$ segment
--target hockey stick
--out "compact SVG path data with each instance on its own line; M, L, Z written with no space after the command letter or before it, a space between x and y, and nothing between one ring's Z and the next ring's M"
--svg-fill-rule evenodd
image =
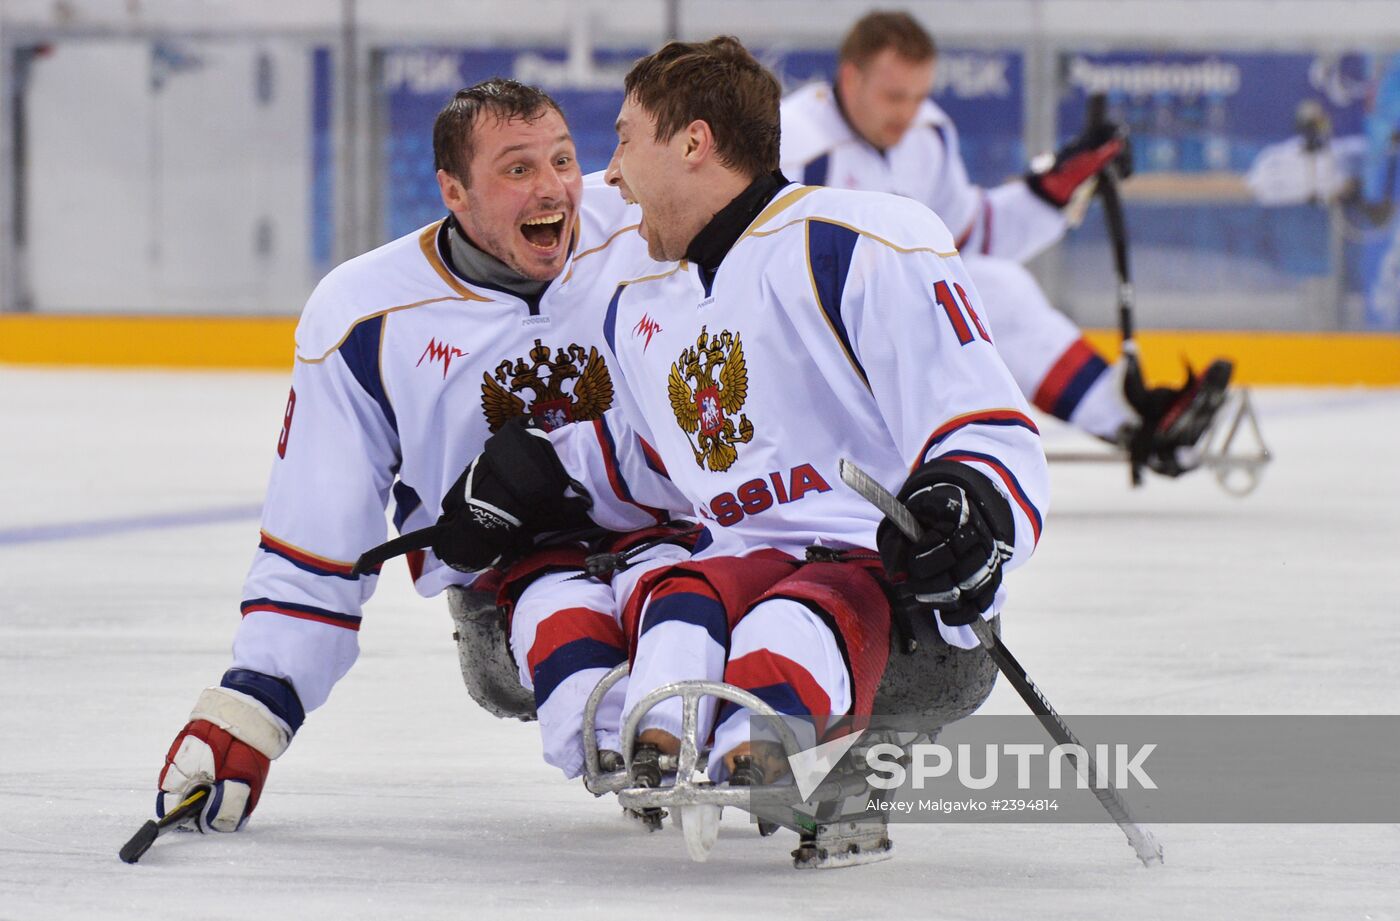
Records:
M368 550L359 557L352 571L352 575L359 576L377 572L382 565L390 559L417 550L427 549L436 541L440 531L436 524L406 533Z
M1128 238L1119 187L1120 178L1116 162L1110 159L1097 178L1095 193L1102 201L1106 227L1112 250L1117 284L1116 295L1122 358L1124 362L1128 387L1143 391L1142 377L1137 345L1135 341L1135 291L1131 278L1128 250ZM1106 120L1106 94L1096 93L1089 97L1086 119L1088 127L1101 126ZM1140 456L1141 452L1130 447L1128 455L1132 485L1142 486L1145 458ZM1130 396L1129 402L1136 405L1137 401Z
M1135 292L1132 284L1128 254L1128 238L1119 189L1120 178L1117 163L1111 159L1099 174L1096 192L1103 204L1106 225L1112 249L1117 282L1117 301L1119 326L1124 352L1136 359L1135 329L1134 324ZM1106 119L1106 96L1100 92L1090 96L1086 118L1089 127L1102 125Z
M200 786L174 809L159 820L148 820L119 851L119 856L122 861L129 864L135 864L153 844L158 837L197 815L209 793L208 786Z
M970 624L981 645L1056 742L1061 745L1074 745L1083 755L1083 767L1097 799L1118 825L1145 866L1163 862L1163 849L1150 832L1135 822L1117 791L1106 783L1091 755L1065 723L987 622L979 617ZM886 489L853 463L843 458L839 462L840 477L846 484L880 511L911 540L918 540L922 531L917 519Z
M1102 201L1106 228L1111 246L1117 283L1117 303L1122 355L1125 366L1125 395L1132 406L1137 407L1145 401L1147 392L1143 377L1139 349L1135 339L1135 292L1129 264L1128 236L1119 187L1121 178L1115 157L1107 163L1097 178L1095 193ZM1246 393L1239 403L1233 423L1229 425L1227 435L1219 444L1219 455L1207 461L1214 468L1217 480L1226 491L1238 496L1246 494L1257 486L1262 468L1271 458L1260 431L1250 402ZM1145 430L1125 445L1133 487L1141 486L1150 446ZM1245 418L1249 420L1260 448L1254 456L1234 457L1228 453L1240 424ZM1089 127L1102 126L1107 120L1106 94L1096 93L1089 97L1086 120ZM1082 455L1057 455L1054 459L1079 461L1099 458ZM1242 472L1242 479L1232 477L1237 472Z

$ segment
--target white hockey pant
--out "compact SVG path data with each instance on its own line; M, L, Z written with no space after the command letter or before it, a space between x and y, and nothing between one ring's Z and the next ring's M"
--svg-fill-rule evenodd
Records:
M694 592L665 592L664 585L654 592L644 611L625 706L628 713L644 696L662 685L683 680L722 680L755 694L780 713L800 718L789 722L804 748L816 744L818 728L831 716L847 714L851 706L851 679L830 627L803 604L785 599L771 599L756 605L729 633L719 600ZM703 746L720 710L709 762L709 776L718 783L728 777L723 756L751 738L749 710L706 698L701 703L698 735ZM640 722L641 729L655 728L679 737L681 730L681 701L673 698L654 707Z
M1024 394L1037 407L1092 435L1113 440L1122 426L1136 418L1123 396L1122 379L1084 339L1080 328L1051 304L1032 275L1020 264L1006 259L968 255L965 260L966 268L980 296L987 316L983 317L996 348Z
M544 759L572 779L583 772L582 724L584 707L593 689L610 670L627 659L616 599L626 597L635 581L652 568L688 559L689 551L671 544L660 544L633 557L627 570L614 574L611 585L589 578L573 578L578 572L550 572L533 580L520 596L512 616L510 644L522 685L535 694ZM599 748L620 751L619 734L623 700L629 683L625 678L604 694L596 716L596 737Z
M533 580L520 596L512 615L510 643L522 686L534 692L544 759L572 779L583 772L582 721L585 704L590 693L609 670L627 659L611 586L590 578L573 578L578 571L549 572ZM597 740L600 748L617 749L620 711L625 681L606 694L597 713Z

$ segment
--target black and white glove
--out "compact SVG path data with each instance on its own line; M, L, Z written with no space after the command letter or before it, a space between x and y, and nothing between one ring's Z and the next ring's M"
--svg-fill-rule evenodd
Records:
M990 606L1001 583L1003 561L1011 556L1014 539L1014 521L1008 501L985 476L964 464L937 460L922 465L909 477L897 496L921 525L923 533L917 541L909 539L889 518L881 522L877 531L877 546L885 569L898 592L920 604L936 606L945 624L952 626L968 625Z
M465 470L445 494L431 549L444 563L457 570L473 572L512 561L530 551L536 534L592 526L587 513L591 504L583 488L569 478L544 431L533 427L528 419L518 419L506 424L486 441L483 451Z
M1126 129L1110 120L1089 126L1052 157L1045 155L1032 161L1030 171L1025 177L1026 184L1037 196L1056 208L1064 208L1080 185L1114 165L1119 179L1126 179L1132 173L1132 156Z

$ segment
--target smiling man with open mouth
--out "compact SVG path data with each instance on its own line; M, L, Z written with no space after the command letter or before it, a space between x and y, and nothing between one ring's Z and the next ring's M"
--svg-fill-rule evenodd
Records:
M560 274L573 243L575 218L582 193L582 177L567 124L558 110L546 107L528 116L484 116L471 134L470 149L458 150L462 162L451 156L438 164L437 178L444 203L453 214L452 255L469 277L499 287L503 270L545 285Z
M158 815L196 804L199 830L237 831L256 807L271 764L357 658L363 607L375 588L379 565L358 566L357 558L386 537L386 504L400 532L420 531L445 511L466 515L462 468L489 440L522 454L553 450L523 424L527 418L543 431L575 421L599 422L615 401L603 317L618 281L655 270L635 232L637 213L601 182L586 192L568 126L556 103L537 88L497 78L462 90L440 112L434 127L434 166L447 216L336 267L317 286L297 326L295 364L254 561L245 585L232 665L216 687L206 688L168 754L159 779ZM690 532L664 527L639 537L602 532L577 511L577 527L538 546L528 538L478 559L448 553L431 540L414 545L408 566L418 592L428 597L450 589L456 604L489 610L493 601L509 609L508 636L488 636L490 663L507 687L515 674L530 706L508 691L488 709L538 716L544 759L572 778L584 770L582 706L603 675L627 657L611 583L586 576L589 555L629 550L627 579L653 564L687 558ZM600 704L595 741L616 751L623 686ZM490 474L477 469L473 483L510 488L523 461ZM208 796L185 802L202 787Z

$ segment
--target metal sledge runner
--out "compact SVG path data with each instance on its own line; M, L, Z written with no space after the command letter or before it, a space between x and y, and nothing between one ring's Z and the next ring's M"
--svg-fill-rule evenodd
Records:
M675 817L692 860L705 861L717 839L721 807L730 806L754 813L760 833L770 834L781 825L799 834L799 846L793 853L796 868L846 866L886 859L891 853L884 815L859 822L837 822L839 800L868 795L870 791L826 784L804 798L793 783L752 786L718 785L697 778L707 765L703 742L698 736L699 701L709 696L745 707L776 727L785 754L801 753L801 745L778 713L760 699L739 688L718 682L690 681L662 686L639 703L622 728L623 752L600 751L597 741L598 712L606 693L629 674L625 662L612 669L592 690L583 712L584 787L596 796L617 795L619 804L653 830L661 829L667 816ZM449 604L464 682L472 699L496 717L529 721L536 717L533 698L519 683L510 654L502 614L488 595L463 589L450 589ZM674 781L663 786L639 787L634 780L635 740L640 719L654 706L673 697L683 700L682 748L678 756L660 756L659 771ZM856 810L863 813L863 799Z
M1261 483L1266 469L1273 459L1273 455L1264 438L1249 390L1242 388L1232 388L1223 396L1224 404L1214 415L1197 442L1197 447L1186 461L1192 467L1198 466L1211 471L1221 489L1232 495L1243 497L1253 492ZM1047 459L1052 463L1109 463L1122 464L1128 461L1127 449L1112 450L1083 450L1047 451Z
M1216 360L1199 376L1189 372L1186 388L1174 394L1169 390L1150 391L1143 381L1136 331L1136 293L1131 274L1128 231L1119 188L1121 179L1117 165L1112 163L1081 187L1068 215L1072 226L1082 221L1091 197L1100 199L1111 247L1116 278L1116 303L1125 377L1124 396L1144 420L1139 429L1120 438L1118 451L1065 451L1046 454L1050 462L1127 462L1134 487L1142 484L1144 467L1172 478L1200 467L1210 470L1223 490L1241 498L1256 489L1272 456L1265 442L1248 390L1229 387L1233 366L1228 360ZM1085 122L1090 125L1107 125L1107 97L1099 92L1090 97ZM1175 402L1155 400L1158 395L1177 398Z
M704 860L716 842L721 808L729 806L751 813L762 836L786 828L799 836L792 854L795 867L804 869L852 866L887 859L892 853L886 813L866 808L873 794L863 775L829 774L805 793L790 774L754 784L734 778L719 785L702 778L708 754L698 732L700 701L709 696L747 708L781 750L780 763L804 753L786 719L751 693L721 682L685 681L662 686L638 704L622 729L622 739L633 739L646 712L666 700L682 700L683 739L678 755L657 757L652 786L638 785L637 744L624 744L619 752L601 750L597 744L598 714L608 692L628 675L628 665L622 662L598 682L587 699L582 717L585 789L597 796L616 794L620 805L652 831L662 829L668 817L680 828L692 860ZM892 632L890 658L875 701L882 712L917 713L931 725L943 725L973 712L990 692L996 670L979 650L959 650L941 641L933 625L920 625L911 632L903 628ZM520 685L509 652L503 618L488 594L453 588L449 596L464 681L473 699L496 716L526 720L534 718L534 702ZM847 758L860 759L869 747L884 742L908 743L870 730L858 737Z

